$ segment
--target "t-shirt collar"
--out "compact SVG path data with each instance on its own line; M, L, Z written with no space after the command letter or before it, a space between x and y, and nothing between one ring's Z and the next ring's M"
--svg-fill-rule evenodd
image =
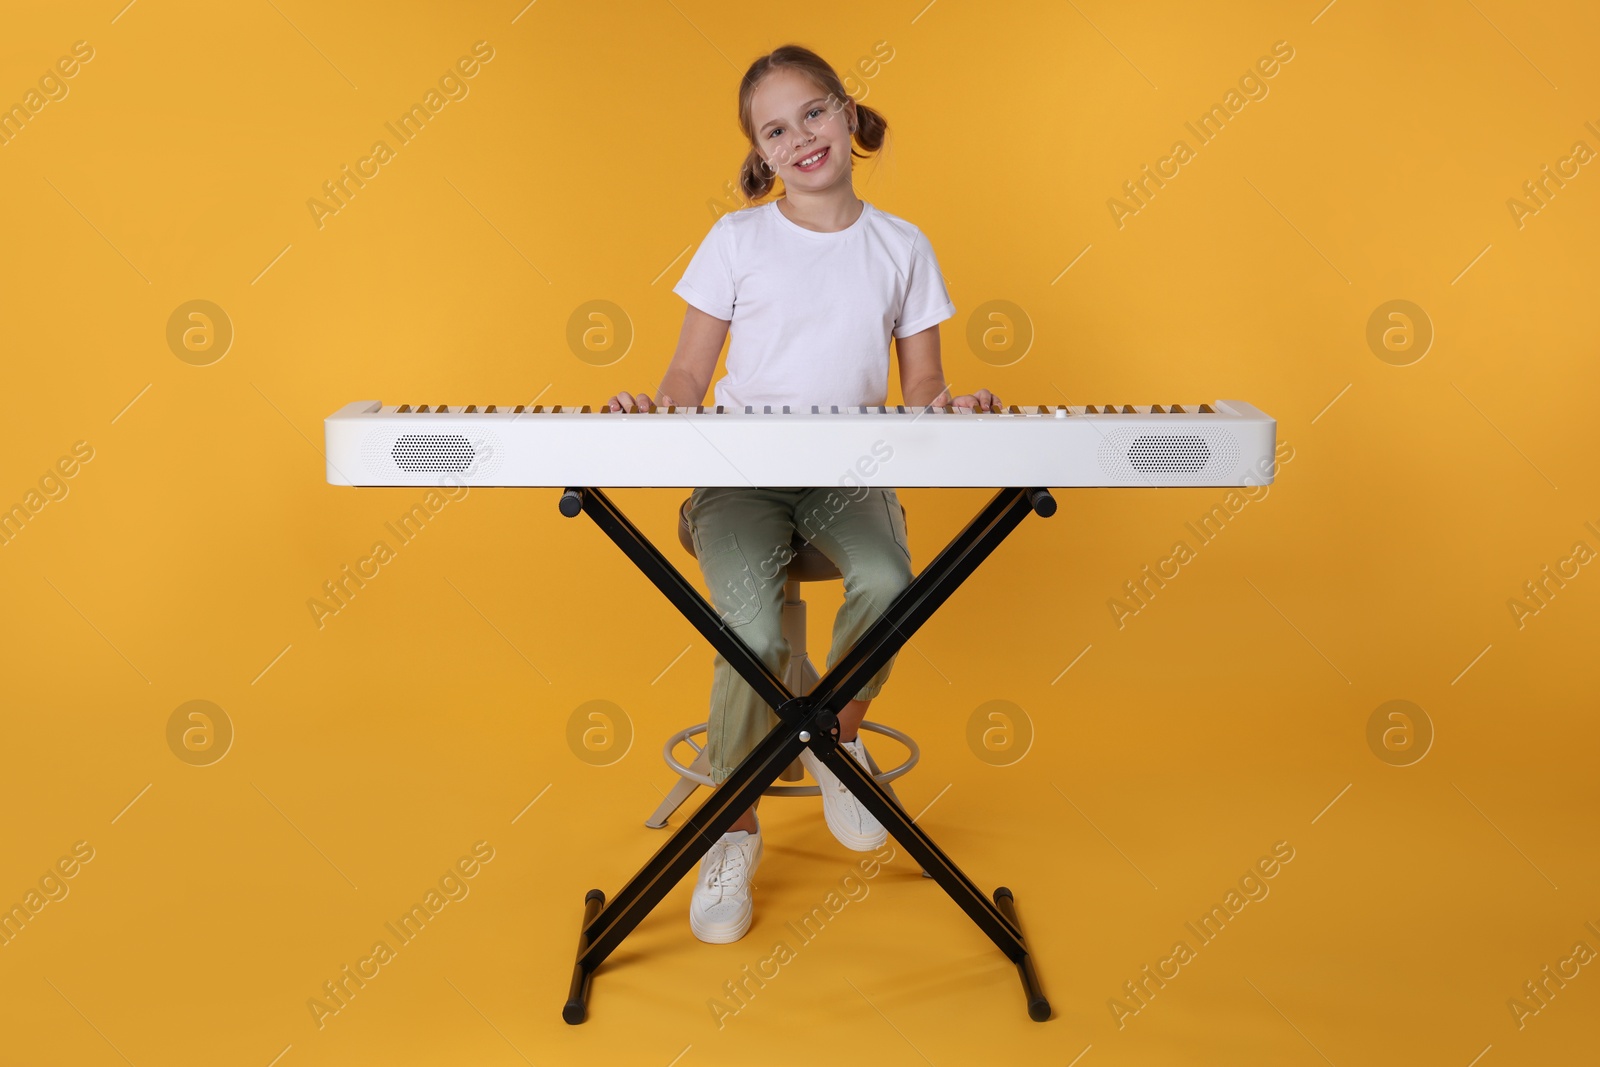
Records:
M869 212L873 209L871 203L862 199L862 208L856 220L846 227L838 231L822 232L809 229L798 224L787 218L780 209L776 200L770 202L769 206L781 225L797 233L819 239L835 239L842 238L863 226Z

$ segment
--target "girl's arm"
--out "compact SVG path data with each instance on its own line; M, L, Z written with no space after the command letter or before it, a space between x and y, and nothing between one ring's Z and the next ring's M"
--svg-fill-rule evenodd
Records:
M985 410L1000 408L1000 400L987 389L979 389L975 395L963 395L952 398L946 385L942 368L939 328L935 325L910 336L895 339L903 397L907 407L944 406L969 407Z
M676 352L663 378L655 401L646 392L635 395L622 391L606 400L605 409L613 411L634 409L648 411L658 404L662 406L697 406L702 405L730 326L730 321L716 318L691 305L687 307Z

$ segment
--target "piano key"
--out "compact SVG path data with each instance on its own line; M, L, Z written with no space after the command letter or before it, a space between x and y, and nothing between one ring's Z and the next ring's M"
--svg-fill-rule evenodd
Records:
M464 410L465 413L473 413L477 411L477 405L468 405Z
M1152 404L1150 408L1150 413L1155 414L1164 413L1163 408L1158 404Z
M397 408L397 413L410 413L412 409L410 404L404 404Z
M1210 414L1215 412L1212 409L1209 404L1201 403L1198 408L1198 412L1202 414Z

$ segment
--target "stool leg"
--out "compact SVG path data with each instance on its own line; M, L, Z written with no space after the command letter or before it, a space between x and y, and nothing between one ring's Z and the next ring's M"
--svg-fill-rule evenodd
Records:
M802 656L802 663L801 682L803 689L799 695L808 695L820 680L819 676L808 656Z
M666 826L669 818L695 791L701 783L679 776L678 781L651 816L646 820L645 825L650 828L662 828ZM709 754L707 748L702 747L690 769L699 773L709 774Z

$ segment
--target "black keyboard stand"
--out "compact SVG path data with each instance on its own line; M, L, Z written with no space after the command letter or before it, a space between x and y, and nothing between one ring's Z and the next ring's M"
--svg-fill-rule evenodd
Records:
M1018 968L1031 1019L1043 1022L1050 1014L1009 888L997 887L991 902L855 760L839 750L834 734L838 713L1030 511L1048 518L1057 506L1047 488L1002 489L888 607L872 627L805 697L795 697L737 635L723 625L716 611L599 489L569 487L560 498L560 511L569 518L585 512L776 712L780 721L608 904L599 888L586 893L580 936L563 1018L570 1025L585 1021L592 978L597 968L807 746L844 784Z

